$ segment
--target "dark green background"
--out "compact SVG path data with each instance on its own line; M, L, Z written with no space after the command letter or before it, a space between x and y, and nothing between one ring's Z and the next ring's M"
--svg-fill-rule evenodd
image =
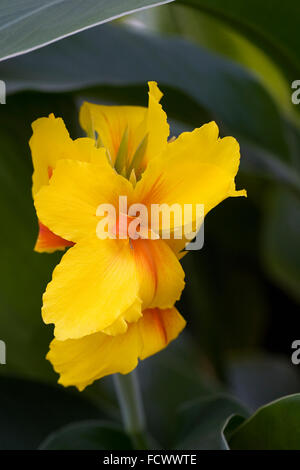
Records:
M78 124L78 109L84 98L99 103L147 105L147 80L156 80L164 93L163 106L168 115L173 136L215 119L223 135L234 135L241 144L241 168L237 178L237 186L248 190L248 198L228 199L206 217L204 249L183 259L187 285L178 307L189 323L183 335L165 351L140 365L139 372L150 433L156 444L164 447L213 449L242 448L276 449L300 448L300 407L298 394L266 407L244 423L258 408L275 399L300 392L300 368L291 363L291 343L300 336L300 205L299 106L291 104L292 80L300 79L299 2L295 0L261 2L254 0L179 0L169 4L127 16L108 24L98 26L32 52L0 62L0 77L7 85L7 101L0 109L0 206L1 220L0 243L0 338L7 344L7 364L0 367L0 449L47 448L128 448L132 445L120 427L120 415L110 377L104 379L80 394L74 389L66 391L56 385L57 378L45 357L52 334L52 327L43 325L40 314L42 293L60 256L33 253L37 224L31 197L32 168L28 144L32 121L51 112L63 118L73 138L82 134ZM5 3L0 18L0 57L7 55L7 40L17 33L11 29ZM29 25L21 23L16 43L11 42L11 53L20 52L28 39ZM144 2L122 2L122 13L132 10ZM74 421L78 422L44 441L50 433ZM90 25L99 21L98 12L91 10ZM60 19L56 29L71 27ZM13 10L15 2L10 2L12 18L18 17ZM36 37L37 45L43 43L43 37Z

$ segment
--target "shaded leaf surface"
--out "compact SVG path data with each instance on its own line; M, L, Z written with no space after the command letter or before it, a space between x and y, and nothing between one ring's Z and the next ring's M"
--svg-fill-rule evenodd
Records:
M133 450L131 440L122 429L122 428L113 423L97 421L88 421L84 422L73 423L53 433L44 441L40 447L41 450Z
M229 441L230 448L244 450L300 450L300 393L282 398L261 408L252 416L241 424L234 432Z
M173 0L158 1L148 0L113 0L87 0L83 1L79 0L2 0L0 8L0 60L27 52L88 28L111 20L137 10L169 2Z

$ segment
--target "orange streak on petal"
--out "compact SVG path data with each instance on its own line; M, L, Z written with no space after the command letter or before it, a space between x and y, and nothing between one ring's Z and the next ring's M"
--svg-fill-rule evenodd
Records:
M49 181L51 179L53 172L53 168L49 166L48 169L48 173Z
M39 232L37 240L35 245L34 250L38 252L53 252L57 250L62 250L66 248L74 245L74 243L64 239L55 234L39 221Z
M168 338L166 329L162 319L160 313L159 309L152 309L150 310L154 319L156 325L160 334L162 337L165 344L168 344Z
M151 273L156 291L158 279L157 278L157 268L153 258L153 254L151 250L151 246L149 241L140 238L136 240L132 240L133 248L134 246L136 256L139 257L142 262L144 266L144 268L148 269Z
M38 252L46 252L51 253L57 250L63 250L67 247L73 246L74 243L64 239L61 237L55 234L43 224L39 220L39 232L35 246L34 250ZM52 177L53 169L50 165L48 168L48 172L49 182Z
M131 240L132 245L137 265L140 272L141 277L148 286L148 288L152 287L151 299L148 299L149 304L154 299L157 290L158 280L157 267L154 258L155 253L151 249L153 241L145 239L139 238L135 240ZM147 273L149 277L147 282Z

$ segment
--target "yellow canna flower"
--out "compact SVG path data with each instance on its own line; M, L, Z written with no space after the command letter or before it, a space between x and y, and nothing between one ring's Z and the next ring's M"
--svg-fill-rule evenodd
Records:
M204 204L205 214L227 197L245 195L245 191L236 191L234 181L240 161L239 145L233 137L219 138L217 125L212 122L168 142L169 130L166 116L159 102L162 95L155 82L149 82L149 108L122 106L101 106L84 102L80 114L80 122L89 137L72 141L61 119L53 117L39 119L33 123L33 135L30 141L34 168L33 181L33 195L40 226L40 232L35 250L49 252L70 246L57 267L43 297L42 315L45 323L55 323L55 338L51 344L48 358L60 376L60 384L75 385L81 390L98 378L117 372L127 373L136 367L138 361L164 348L185 327L185 322L174 306L184 288L184 273L179 261L187 239L132 238L126 228L124 239L116 238L100 239L96 230L101 219L97 211L101 204L109 205L120 212L120 197L126 197L129 205L142 204L151 211L152 204L166 205ZM160 236L165 224L160 220L155 233ZM115 235L120 229L120 218L115 227ZM189 220L194 227L195 219L192 213ZM170 230L173 234L176 228L174 220ZM131 217L125 214L126 225Z
M175 307L166 310L154 309L145 310L141 318L137 322L129 324L127 333L113 336L100 332L77 339L71 339L64 341L53 340L47 357L60 375L59 383L65 386L76 385L80 391L96 380L104 376L116 373L128 374L138 365L138 359L142 360L165 348L175 338L185 326L185 321Z

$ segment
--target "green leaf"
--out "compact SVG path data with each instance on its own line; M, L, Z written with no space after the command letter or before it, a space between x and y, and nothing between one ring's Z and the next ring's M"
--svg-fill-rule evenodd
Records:
M300 394L295 394L277 400L262 407L252 416L241 424L231 435L229 442L230 449L237 450L300 450Z
M77 392L72 392L57 386L51 386L31 381L23 380L10 377L0 377L0 397L1 415L0 438L0 450L36 449L45 438L59 427L66 425L76 420L99 419L104 418L98 409ZM20 350L19 355L25 352Z
M86 0L82 3L82 0L28 0L24 3L17 0L2 0L0 10L0 60L28 52L91 27L107 22L137 10L167 3L173 0L128 0L124 3L124 0Z
M133 450L130 438L126 434L119 426L113 423L98 421L88 421L84 422L73 423L53 433L41 444L40 449L43 450Z
M280 0L275 0L263 2L259 0L244 1L236 0L178 0L179 3L198 9L211 15L225 22L233 28L240 32L263 49L281 65L282 69L292 81L296 79L300 72L300 63L299 56L300 40L298 32L298 19L300 12L300 4L292 0L287 0L285 3Z
M210 396L199 399L191 403L184 405L181 409L181 427L180 436L175 446L178 449L217 450L228 450L228 446L223 434L223 429L225 424L230 417L235 414L243 416L248 416L249 414L245 407L233 398L229 396L220 394L216 396Z
M299 198L289 191L278 188L272 191L269 195L266 207L266 215L264 220L262 242L262 253L265 264L269 274L274 280L286 289L296 300L300 301L300 202Z
M229 445L228 443L231 437L234 432L245 420L243 416L236 414L229 416L225 422L222 429L222 438L224 443L225 449L226 450L230 450Z
M136 100L137 84L144 85L143 99L139 98L139 104L146 104L146 89L145 84L149 79L156 80L167 95L170 89L176 104L175 89L188 96L190 100L187 105L177 108L177 118L194 126L199 126L202 113L189 113L189 108L198 108L206 110L207 115L217 120L223 132L233 135L243 144L242 151L245 155L241 162L247 158L247 147L251 146L257 160L262 163L264 173L286 182L299 191L300 187L300 178L291 171L293 160L290 149L286 141L285 122L271 97L254 75L234 64L180 39L160 37L111 25L105 25L65 40L54 46L50 46L40 51L10 60L2 64L1 76L6 82L8 92L27 89L50 91L85 90L92 89L95 96L101 97L101 90L116 96L118 102L121 98L131 105L130 95L132 92ZM123 95L120 91L121 86L125 87ZM99 49L99 44L106 45ZM90 60L96 56L98 60ZM254 167L258 166L254 159ZM190 106L192 100L195 104Z

